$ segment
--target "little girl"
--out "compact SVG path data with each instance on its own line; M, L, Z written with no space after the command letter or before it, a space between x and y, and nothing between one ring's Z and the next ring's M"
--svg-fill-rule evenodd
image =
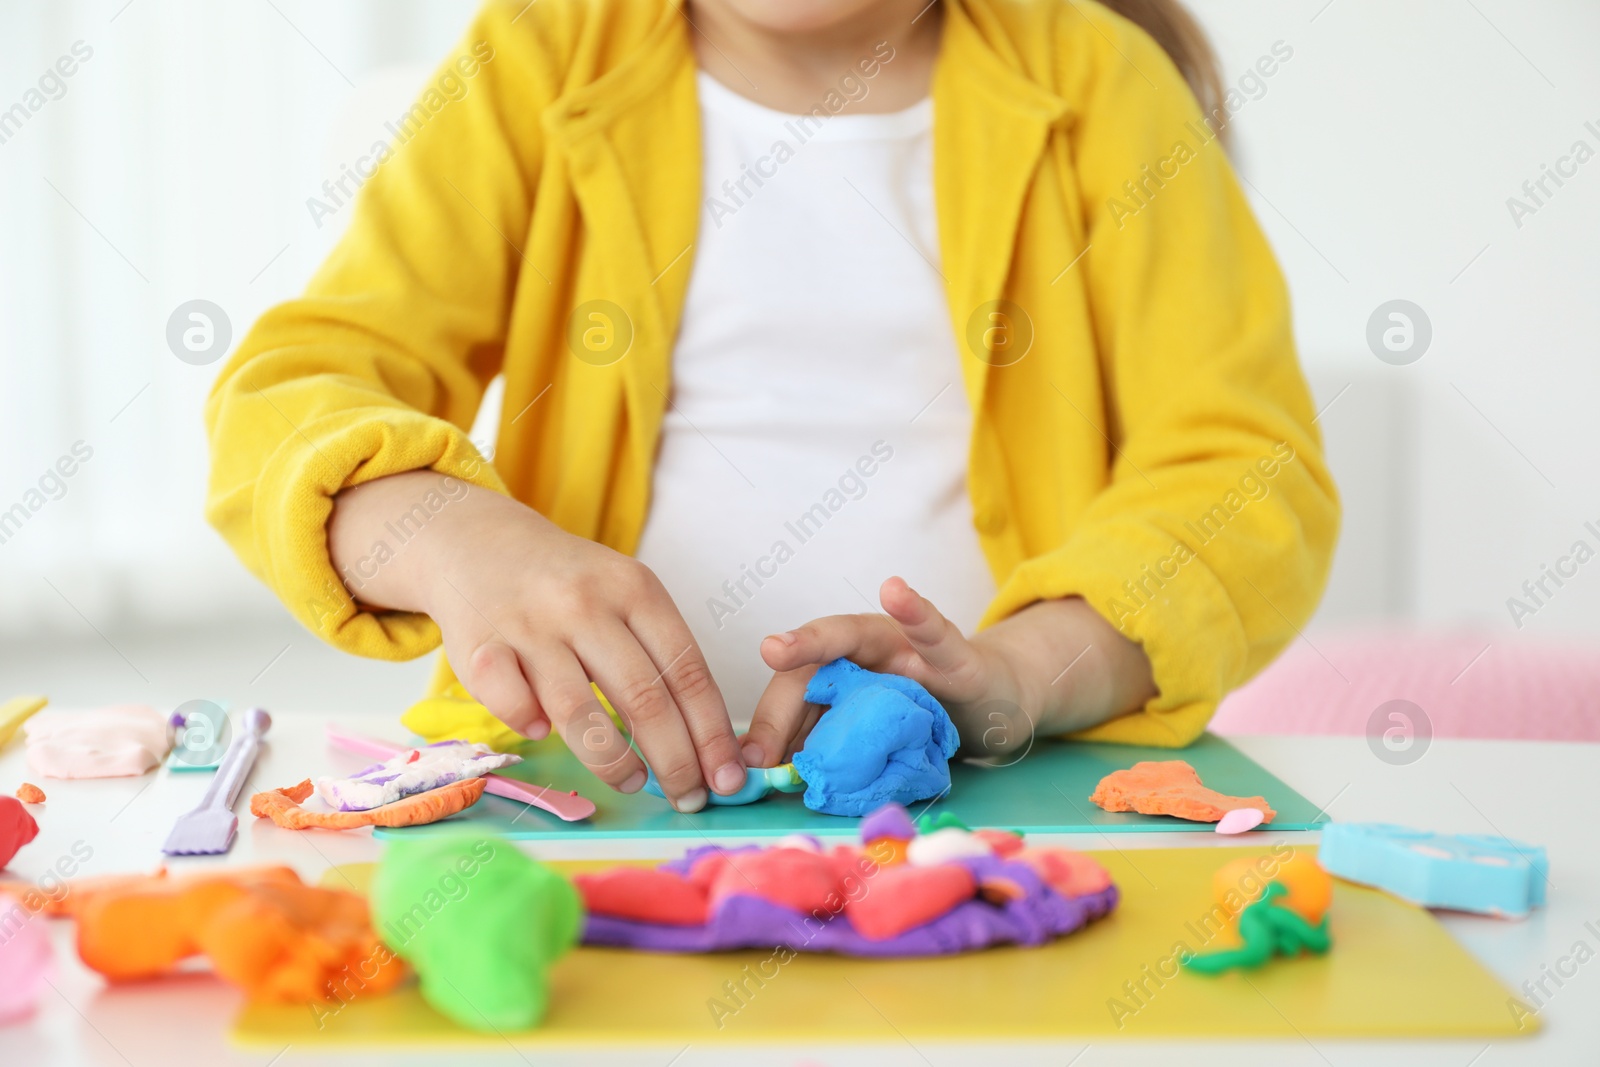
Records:
M500 720L533 739L555 731L604 782L633 793L652 768L681 812L789 757L817 717L801 694L815 667L839 656L920 681L952 712L968 751L1007 763L1041 734L1177 746L1196 738L1224 694L1259 670L1291 639L1319 599L1339 512L1293 347L1286 286L1236 182L1218 135L1227 119L1209 52L1190 18L1166 0L491 0L417 105L361 192L349 231L302 297L265 313L223 370L206 409L214 462L207 516L307 627L357 655L405 660L444 644L436 692L459 683ZM503 374L505 392L491 467L467 436L488 383ZM591 683L614 704L624 729L601 709Z

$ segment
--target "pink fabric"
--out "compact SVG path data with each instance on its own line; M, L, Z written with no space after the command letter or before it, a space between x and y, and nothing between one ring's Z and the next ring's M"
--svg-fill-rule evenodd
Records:
M1385 630L1299 639L1261 675L1224 700L1210 726L1218 734L1365 734L1374 711L1388 700L1408 699L1426 713L1435 737L1600 741L1600 643L1516 638L1489 633Z

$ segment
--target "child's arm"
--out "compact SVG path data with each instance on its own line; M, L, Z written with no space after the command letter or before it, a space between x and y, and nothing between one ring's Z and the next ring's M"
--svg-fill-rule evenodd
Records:
M1135 712L1110 718L1081 735L1094 740L1180 746L1197 738L1225 695L1261 670L1300 632L1322 596L1340 523L1337 493L1323 450L1311 396L1296 356L1288 286L1226 154L1173 62L1146 32L1092 4L1062 20L1069 39L1061 89L1077 111L1070 135L1077 208L1083 220L1084 258L1051 289L1085 302L1103 378L1099 397L1082 391L1071 399L1092 419L1102 418L1111 451L1107 482L1074 520L1066 540L1023 562L1006 576L979 629L1039 602L1077 595L1149 657L1158 694ZM1048 477L1043 463L1027 476ZM1082 417L1063 407L1061 418Z
M1097 5L1061 5L1053 85L1073 114L1047 158L1060 164L1030 196L1061 188L1072 245L1054 266L1037 263L1038 245L1022 239L1012 284L1019 300L1079 308L1093 333L1092 353L1042 333L1024 361L989 371L989 397L1008 387L1060 398L1059 419L1088 420L1109 445L1104 479L1084 506L1065 517L1063 537L1027 544L1028 555L1005 574L959 672L922 669L886 621L858 624L880 644L861 648L868 659L885 648L914 667L908 674L966 707L1039 700L1026 715L1086 728L1079 737L1138 744L1183 745L1197 738L1224 695L1260 670L1299 632L1321 596L1339 526L1339 507L1306 383L1296 360L1287 286L1226 156L1178 71L1149 35ZM1023 510L1039 480L1073 475L1060 438L1040 422L1004 427L1011 509ZM779 674L752 729L768 761L792 727L804 732L798 679ZM819 661L850 642L776 654L770 638L762 650L777 671ZM1052 678L1087 644L1095 649L1048 690L1030 672L1040 649L1051 648ZM1153 686L1139 702L1137 672L1122 667L1127 644L1147 656ZM988 727L969 721L962 736L971 747ZM886 589L885 609L908 629Z
M609 784L633 788L643 768L572 671L580 661L636 727L639 744L680 808L693 809L739 754L722 702L681 622L636 565L608 550L564 535L535 512L505 497L506 487L467 436L487 384L500 370L513 297L521 284L542 288L535 250L523 248L547 151L540 116L562 91L560 49L546 41L584 9L504 1L487 3L462 42L439 69L353 204L338 201L351 226L303 295L264 313L218 376L205 410L213 460L206 514L242 559L313 633L346 652L389 660L415 659L444 643L464 685L495 713L538 733L548 719ZM548 360L532 373L554 381L560 354L534 350L521 358Z
M969 639L900 578L890 578L879 590L885 614L857 614L821 618L790 632L765 638L760 653L777 674L760 700L744 746L744 757L751 766L772 766L786 759L811 721L801 696L814 667L844 655L868 669L904 675L920 683L942 702L956 724L968 752L1001 762L1022 757L1034 738L1082 729L1143 705L1156 694L1148 657L1078 597L1035 603Z
M259 318L217 376L204 412L212 459L205 514L243 561L309 630L343 651L386 660L410 660L439 646L438 628L422 614L361 612L351 595L360 583L332 567L325 530L339 492L390 475L430 469L490 491L505 492L504 483L467 435L487 385L500 369L512 295L527 267L504 235L526 232L545 148L539 123L523 121L556 91L526 46L512 47L514 6L490 3L430 82L429 93L447 76L467 91L430 116L425 104L351 203L340 202L350 226L301 296L271 308ZM374 537L362 547L369 558L404 550L401 537L390 533L377 553Z

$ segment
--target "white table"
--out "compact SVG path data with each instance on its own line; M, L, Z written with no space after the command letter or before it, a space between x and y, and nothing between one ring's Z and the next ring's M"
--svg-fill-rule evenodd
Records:
M1550 905L1522 923L1454 915L1443 920L1452 932L1512 989L1533 980L1581 941L1600 953L1600 838L1586 814L1593 805L1600 745L1438 740L1414 765L1391 766L1374 757L1363 738L1234 738L1242 749L1339 820L1390 820L1452 832L1498 833L1548 846L1552 865ZM1008 1067L1034 1063L1088 1067L1107 1063L1373 1067L1391 1064L1490 1067L1521 1062L1559 1067L1600 1064L1600 961L1599 957L1584 964L1544 1003L1541 1034L1516 1041L1388 1042L1313 1041L1022 1045L911 1045L885 1025L884 1043L867 1047L745 1048L632 1048L590 1053L513 1050L472 1053L475 1065L625 1063L680 1067L708 1064L989 1064L1002 1054ZM32 1020L0 1030L0 1067L171 1067L175 1062L202 1065L370 1064L379 1067L442 1062L438 1052L337 1053L325 1050L243 1050L229 1046L225 1031L240 1002L237 992L203 972L112 989L76 961L69 922L53 923L61 972ZM210 775L161 773L143 778L76 782L38 780L50 798L38 815L42 833L13 860L8 874L37 880L62 857L93 850L79 872L86 875L153 869L173 818L196 803ZM288 833L244 813L238 842L228 857L174 861L175 870L220 864L287 863L311 881L333 864L376 860L380 846L365 832ZM307 776L353 770L363 759L330 751L322 744L320 719L280 713L248 789L289 785ZM544 858L663 856L680 852L686 843L659 840L526 845ZM1214 834L1064 835L1058 838L1080 848L1216 847L1235 843ZM0 752L0 787L9 792L28 777L19 741ZM341 720L362 732L393 736L397 728L391 718L372 716ZM1251 837L1252 844L1307 837L1275 832Z

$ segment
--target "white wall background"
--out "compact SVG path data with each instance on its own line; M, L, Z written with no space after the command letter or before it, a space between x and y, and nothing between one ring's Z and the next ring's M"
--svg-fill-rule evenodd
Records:
M1302 354L1313 377L1350 515L1323 626L1385 619L1512 631L1504 600L1600 519L1594 410L1600 385L1600 158L1590 162L1518 229L1504 201L1582 137L1600 151L1600 6L1586 0L1415 0L1194 0L1235 81L1280 39L1295 51L1235 118L1236 157L1292 283ZM165 346L166 319L179 303L202 296L227 310L236 340L264 307L297 291L331 243L336 225L315 226L304 201L373 139L455 41L475 7L469 0L227 0L80 0L0 6L0 110L11 106L80 39L94 54L0 151L0 511L14 503L79 439L95 454L0 552L0 637L95 642L100 633L200 627L214 632L282 618L274 601L256 586L201 518L206 459L199 409L215 368L182 364ZM1430 316L1435 339L1423 360L1400 368L1378 362L1364 342L1368 315L1390 298L1412 299ZM1527 633L1600 633L1600 561L1593 562L1526 625Z
M1600 152L1600 5L1575 0L1522 4L1485 0L1431 0L1401 4L1339 0L1291 4L1211 0L1196 5L1231 70L1241 72L1278 37L1296 52L1238 117L1239 160L1263 223L1291 278L1301 351L1325 404L1351 383L1324 418L1333 460L1349 492L1347 534L1327 607L1361 615L1382 604L1401 619L1513 632L1505 601L1600 519L1594 410L1600 383L1600 157L1590 162L1518 229L1505 201L1582 138ZM1431 349L1414 365L1392 368L1373 358L1364 341L1367 318L1378 305L1398 297L1424 307L1435 329ZM1600 633L1599 562L1581 572L1524 626L1524 633ZM1379 562L1379 520L1396 522L1395 556ZM1385 499L1380 475L1387 464L1398 481Z
M9 4L0 10L0 108L9 107L78 40L94 51L65 89L0 147L0 199L9 222L0 250L0 510L10 505L77 439L95 450L62 499L42 509L0 551L0 630L82 632L81 614L103 629L138 623L214 623L277 611L201 517L206 461L200 406L217 366L194 367L177 360L164 342L167 318L182 301L205 297L227 310L236 342L260 310L297 292L332 242L335 226L316 227L304 202L355 157L341 137L369 146L377 127L353 130L347 119L375 95L397 102L415 93L430 65L453 45L474 7L465 2L300 3L259 0L111 0L93 3ZM395 64L409 70L397 84Z

